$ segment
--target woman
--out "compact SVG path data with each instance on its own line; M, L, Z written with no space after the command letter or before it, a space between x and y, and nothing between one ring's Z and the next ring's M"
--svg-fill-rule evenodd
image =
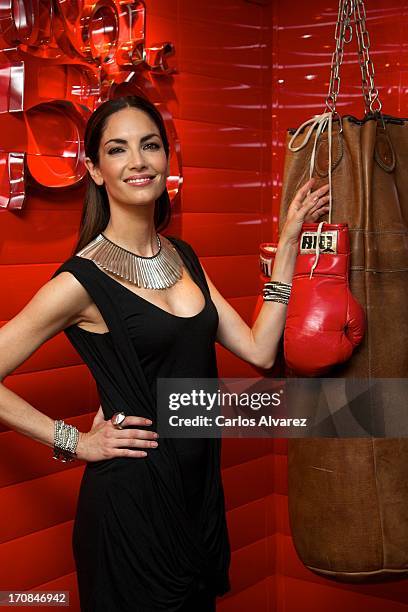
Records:
M296 244L303 220L314 221L327 212L327 185L311 193L312 180L299 190L290 207L277 252L272 277L273 284L252 330L215 288L190 245L181 239L159 234L169 223L170 205L165 183L169 172L169 146L162 118L152 103L136 95L103 102L91 116L85 132L86 164L89 174L79 240L72 257L63 264L18 315L0 329L0 373L3 380L46 340L63 330L95 376L102 403L89 432L82 432L60 420L51 420L1 384L0 422L53 448L55 458L84 460L86 465L82 479L73 533L73 543L82 612L215 611L215 597L229 591L228 569L230 558L220 467L220 439L158 439L154 426L157 377L217 377L215 340L246 361L262 368L271 368L284 325L287 302L296 254Z

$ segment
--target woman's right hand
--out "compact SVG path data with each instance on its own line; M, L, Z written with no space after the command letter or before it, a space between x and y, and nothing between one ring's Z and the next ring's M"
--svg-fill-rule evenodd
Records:
M316 183L317 178L312 178L303 185L296 193L288 209L285 222L280 235L280 241L292 244L296 247L299 235L302 229L303 223L317 223L321 217L329 212L329 208L328 204L330 197L328 193L329 189L329 183L325 184L314 191L310 191Z
M128 426L140 426L151 425L151 421L142 417L128 415L121 424L125 429L118 429L114 427L110 419L105 420L101 405L94 418L90 432L79 432L79 438L76 451L76 455L79 460L90 461L96 461L108 459L115 457L144 457L148 454L143 449L159 446L156 440L159 437L157 433L141 429L129 429ZM126 447L135 447L134 451Z

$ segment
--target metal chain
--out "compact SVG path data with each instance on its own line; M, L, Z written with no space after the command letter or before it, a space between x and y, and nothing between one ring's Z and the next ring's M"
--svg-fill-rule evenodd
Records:
M344 44L351 42L353 31L350 23L350 19L353 12L352 0L339 0L339 7L337 21L335 31L335 39L336 45L335 50L332 55L329 88L328 94L326 100L326 107L334 114L336 111L336 103L340 88L340 67L342 63L344 54Z
M372 113L381 112L382 104L379 98L379 93L377 88L375 87L374 78L375 73L374 66L369 54L370 46L370 40L366 25L366 14L364 0L353 0L354 8L354 19L357 31L358 49L359 62L362 76L362 90L366 106L366 112L371 111Z
M373 113L380 112L382 107L378 90L375 86L374 79L375 72L373 63L369 55L370 43L369 35L366 26L366 16L364 0L339 0L339 7L335 33L336 48L332 55L331 64L330 80L328 94L326 100L326 108L330 110L333 114L336 113L336 103L340 88L340 67L342 63L344 54L344 44L350 43L352 39L353 28L350 21L353 14L358 45L358 54L362 80L362 90L365 103L365 113L370 111Z

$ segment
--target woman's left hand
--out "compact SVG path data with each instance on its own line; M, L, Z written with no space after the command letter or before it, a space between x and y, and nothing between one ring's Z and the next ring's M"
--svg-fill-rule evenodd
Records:
M317 222L319 218L328 212L329 208L327 204L329 200L328 190L330 184L326 184L307 195L309 190L313 187L316 179L312 178L298 190L288 209L286 220L282 229L280 238L290 243L295 244L297 243L301 228L303 223L313 223Z

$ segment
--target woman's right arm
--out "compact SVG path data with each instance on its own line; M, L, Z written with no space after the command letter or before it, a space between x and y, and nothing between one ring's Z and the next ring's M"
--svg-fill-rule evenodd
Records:
M42 286L26 306L12 319L0 328L0 421L10 428L50 447L54 447L54 420L38 410L2 384L3 380L19 366L46 341L67 327L78 322L81 318L80 314L91 302L91 298L79 281L70 272L62 272ZM80 432L77 450L77 459L94 460L108 457L107 452L103 447L106 437L110 438L111 455L144 456L141 451L129 451L119 448L114 454L114 448L119 438L134 438L123 441L136 446L151 446L147 440L135 440L134 435L140 433L139 438L153 437L154 432L139 430L116 430L109 420L85 434ZM145 418L127 416L126 424L146 425Z

